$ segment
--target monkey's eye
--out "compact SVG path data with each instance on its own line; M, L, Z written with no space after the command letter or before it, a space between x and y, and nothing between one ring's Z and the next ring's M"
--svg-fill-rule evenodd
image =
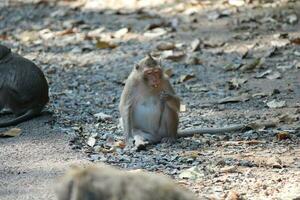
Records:
M137 63L135 66L136 71L137 70L139 69L139 65Z

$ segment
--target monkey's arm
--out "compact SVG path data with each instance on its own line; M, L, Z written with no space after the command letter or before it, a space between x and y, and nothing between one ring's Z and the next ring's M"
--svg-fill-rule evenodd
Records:
M134 97L133 90L133 86L134 82L132 79L128 79L125 85L124 89L122 93L120 102L119 107L120 112L122 120L122 123L124 131L125 139L127 143L132 136L132 128L133 130L132 123L132 108L134 100L133 95Z
M175 94L174 90L170 84L169 81L166 81L164 89L162 93L161 94L161 98L162 98L166 100L166 105L174 111L177 112L179 112L180 106L180 98Z
M241 131L245 131L253 129L254 126L259 127L265 127L267 128L276 126L276 123L272 122L267 122L265 123L264 123L253 125L253 123L246 124L234 125L226 127L218 128L198 128L187 130L179 130L178 133L178 137L190 137L196 134L210 134L223 135L227 132L234 132Z

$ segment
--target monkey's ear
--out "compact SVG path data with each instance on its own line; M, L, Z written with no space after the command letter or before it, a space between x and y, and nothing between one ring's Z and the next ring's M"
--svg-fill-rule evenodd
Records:
M137 71L140 67L138 64L135 64L135 68Z

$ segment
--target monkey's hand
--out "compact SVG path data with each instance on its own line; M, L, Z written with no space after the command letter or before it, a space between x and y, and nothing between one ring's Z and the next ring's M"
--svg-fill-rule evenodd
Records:
M170 100L175 96L165 91L162 91L160 94L160 99L163 101L168 101Z

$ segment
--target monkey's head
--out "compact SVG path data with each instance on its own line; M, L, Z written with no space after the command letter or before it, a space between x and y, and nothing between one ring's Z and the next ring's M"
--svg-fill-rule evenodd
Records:
M146 83L146 84L152 88L159 88L162 78L162 69L159 64L149 53L148 56L140 61L139 63L135 65L135 69L137 72L142 74L143 79Z

